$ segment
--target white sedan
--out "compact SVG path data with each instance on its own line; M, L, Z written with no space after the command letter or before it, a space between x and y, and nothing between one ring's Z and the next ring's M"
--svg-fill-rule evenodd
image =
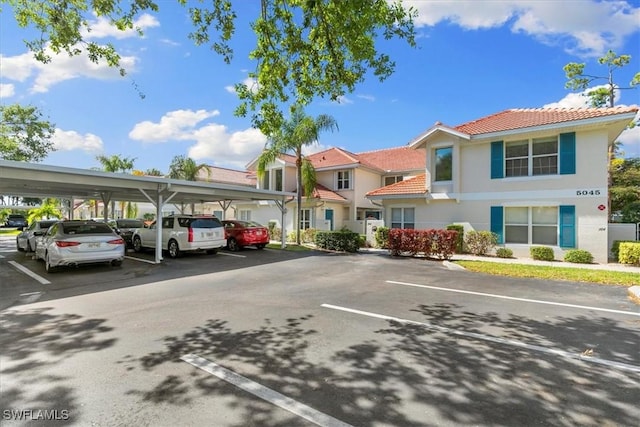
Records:
M35 253L37 259L44 259L46 272L52 272L59 267L66 266L78 266L82 264L101 263L109 263L114 266L121 266L125 253L125 241L110 227L104 223L92 221L71 220L57 222L50 227L45 235L38 242Z
M57 218L52 220L43 220L33 221L29 226L16 236L16 247L18 251L24 251L31 252L35 251L37 238L45 234L49 227L59 220Z

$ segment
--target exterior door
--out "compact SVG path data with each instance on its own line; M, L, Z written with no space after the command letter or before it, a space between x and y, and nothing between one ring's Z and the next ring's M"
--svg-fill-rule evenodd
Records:
M331 221L330 222L330 231L333 231L334 227L333 221L334 215L333 216L334 212L333 209L326 209L325 212L325 220Z

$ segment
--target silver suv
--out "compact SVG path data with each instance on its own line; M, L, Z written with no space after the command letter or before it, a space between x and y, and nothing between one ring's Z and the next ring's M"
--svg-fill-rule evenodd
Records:
M224 227L218 218L214 216L194 215L173 215L162 218L162 248L167 251L171 258L175 258L185 251L199 251L204 250L210 254L215 254L221 248L226 245ZM157 231L156 220L152 224L135 230L132 237L133 248L137 253L146 249L155 248Z

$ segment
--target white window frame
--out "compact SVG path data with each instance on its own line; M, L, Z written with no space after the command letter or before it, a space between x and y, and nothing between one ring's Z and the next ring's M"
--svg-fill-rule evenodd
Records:
M384 186L386 186L394 184L398 182L402 182L404 179L405 178L401 175L392 175L390 176L385 176L384 179L384 183L383 181ZM387 183L387 180L392 181L390 180L394 181L392 182Z
M504 240L506 244L521 244L534 245L557 246L559 241L560 228L559 211L559 206L505 206L504 223ZM534 209L556 209L555 223L534 223ZM547 227L555 229L555 242L546 242L534 241L534 227ZM514 242L508 240L509 236L507 230L509 226L527 227L527 242ZM509 223L507 217L507 210L515 208L520 209L527 209L527 221L518 223Z
M347 169L348 170L341 170L336 172L336 190L348 190L352 188L352 171Z
M403 207L399 206L397 207L391 207L390 218L390 228L411 229L415 229L415 215L416 211L415 207L409 206ZM394 211L399 212L401 216L398 218L394 218ZM411 215L407 214L411 211ZM412 221L408 221L408 219L412 219Z
M433 173L434 182L451 182L453 179L453 157L454 153L453 146L444 146L440 147L435 147L433 153L433 162L434 162L433 166L434 174ZM446 150L448 149L451 153L451 176L447 179L438 180L438 150Z
M242 221L251 221L251 210L249 209L239 209L239 217L238 219Z
M553 137L535 138L505 142L504 149L504 174L505 178L531 177L536 176L551 176L559 174L559 136L551 136ZM510 175L508 165L509 161L526 161L526 174ZM549 142L555 142L556 148L554 153L533 154L535 145L538 144L548 143ZM507 157L507 148L511 145L526 144L527 148L527 154L518 156ZM555 165L551 166L548 163L544 168L551 169L555 168L555 172L543 173L535 172L543 167L535 165L545 158L550 159L555 158ZM523 167L518 168L523 170Z
M308 208L302 208L300 211L300 228L301 230L305 230L311 228L312 228L312 210Z

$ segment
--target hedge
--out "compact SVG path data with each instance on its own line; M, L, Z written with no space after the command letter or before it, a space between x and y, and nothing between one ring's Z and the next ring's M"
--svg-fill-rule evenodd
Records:
M618 259L619 263L624 264L640 265L640 242L622 242L619 246L619 254Z
M454 230L428 229L429 230L397 229L393 228L389 232L388 244L390 253L393 256L406 255L415 256L422 253L426 258L450 259L455 252L458 232Z
M357 252L361 245L361 238L359 234L345 229L346 230L334 231L316 231L314 241L317 247L322 249L349 252Z

